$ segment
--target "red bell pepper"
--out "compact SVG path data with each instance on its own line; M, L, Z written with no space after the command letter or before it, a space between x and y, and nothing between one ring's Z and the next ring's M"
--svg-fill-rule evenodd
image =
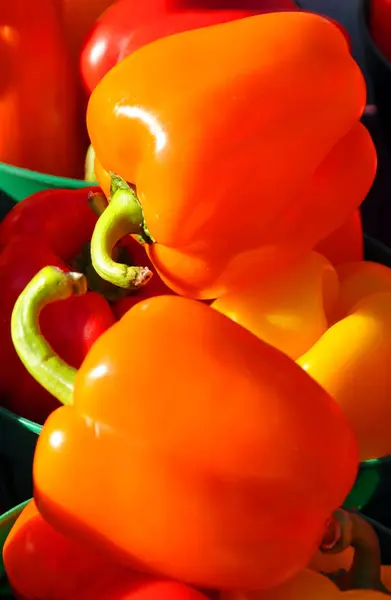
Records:
M3 0L0 5L0 161L41 172L70 177L83 177L83 151L77 126L77 109L76 82L53 6L52 0L40 0L36 3L29 0Z
M84 600L207 600L200 592L175 582L153 578L148 575L141 575L107 560L108 559L89 547L62 535L44 521L38 511L33 499L21 513L10 533L3 548L3 561L9 582L17 600Z
M157 39L176 33L242 18L258 13L282 10L297 11L297 6L293 0L249 0L245 1L233 0L194 0L121 0L111 6L97 22L87 38L81 56L81 71L85 86L91 92L107 72L121 60L141 47Z
M55 265L68 271L73 260L91 236L97 218L88 204L88 190L82 189L77 191L51 190L38 193L16 205L0 225L0 283L2 291L0 302L0 358L1 362L0 391L3 403L6 407L27 418L42 423L51 411L58 406L57 400L36 383L22 365L13 347L10 334L10 320L13 307L18 296L33 275L46 265ZM73 366L80 365L92 344L115 320L112 310L103 295L91 290L82 298L73 298L63 303L47 307L42 315L41 326L62 357Z
M0 225L0 283L4 291L0 301L1 320L0 325L0 359L3 367L0 378L0 391L5 406L25 417L41 423L54 408L58 407L58 402L51 396L27 373L16 354L11 341L9 324L12 310L17 297L28 282L43 266L53 265L68 271L70 266L83 270L87 276L90 291L82 298L74 298L58 305L48 306L42 314L41 326L45 334L62 357L72 366L80 366L87 352L96 339L122 315L132 305L143 299L157 295L173 293L155 272L151 262L146 257L143 247L129 235L119 243L119 252L130 258L133 264L144 264L143 269L154 275L151 282L140 290L133 291L124 305L119 294L99 278L90 263L88 244L97 220L96 212L103 210L106 203L98 208L102 194L95 194L91 203L91 188L74 191L62 190L39 192L15 206ZM112 304L111 308L104 296L108 297Z
M77 64L83 42L90 29L101 14L111 5L113 0L91 0L79 2L80 0L53 0L59 15L61 24L72 59Z
M359 209L356 209L352 216L339 228L332 233L325 239L320 241L315 248L316 251L326 257L333 265L337 265L349 262L356 262L364 259L364 243L361 214Z

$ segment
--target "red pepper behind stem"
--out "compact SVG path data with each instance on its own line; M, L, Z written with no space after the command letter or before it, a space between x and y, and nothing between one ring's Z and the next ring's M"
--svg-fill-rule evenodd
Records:
M73 190L48 190L34 195L15 206L0 225L0 284L3 291L0 302L0 362L2 366L0 380L0 392L3 404L18 414L38 422L43 422L51 411L58 407L58 402L34 381L22 365L12 345L9 324L13 307L18 296L35 274L44 266L53 265L69 272L71 267L80 269L78 256L90 239L98 217L89 205L89 193L100 188ZM116 301L110 306L104 296L96 291L90 291L82 297L76 297L45 307L42 313L40 323L44 335L62 358L73 367L78 368L96 339L134 304L141 300L152 296L173 293L162 281L156 273L147 286L127 298ZM118 245L126 250L134 265L140 265L154 271L142 245L128 235ZM87 275L95 276L95 283L102 283L91 268Z
M51 265L70 271L70 263L90 237L97 218L88 205L88 189L74 191L54 190L40 192L19 203L7 216L0 226L0 284L2 292L0 302L0 359L1 363L0 390L3 405L26 418L42 423L51 411L58 407L58 401L44 390L28 373L20 361L13 347L10 332L10 318L15 301L30 279L44 266ZM84 296L46 307L42 314L41 328L62 357L73 366L79 366L93 343L103 332L116 321L109 304L101 294L91 291Z
M113 4L96 23L86 40L81 55L80 66L83 80L87 90L91 92L106 73L125 57L145 45L168 35L230 21L265 12L282 10L297 11L297 6L293 0L200 0L142 0L138 2L131 0L122 0Z

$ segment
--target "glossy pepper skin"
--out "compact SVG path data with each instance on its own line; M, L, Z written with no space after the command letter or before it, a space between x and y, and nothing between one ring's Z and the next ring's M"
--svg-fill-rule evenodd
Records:
M363 237L360 213L357 211L343 226L317 245L317 251L310 252L282 272L273 274L266 280L257 281L236 292L223 296L212 303L213 307L292 358L296 359L309 350L336 320L345 316L359 298L357 295L390 290L389 285L391 270L383 266L363 261Z
M41 0L35 3L28 0L17 0L10 2L1 2L0 17L0 161L33 170L68 177L83 177L83 150L79 141L76 118L76 84L54 8L51 0Z
M256 14L273 10L297 10L297 5L291 0L257 0L250 2L224 0L223 2L194 2L187 0L121 0L116 2L99 18L86 39L80 58L80 69L86 89L91 92L107 72L123 59L145 45L157 39L180 32L230 21Z
M341 407L355 431L359 444L361 461L379 458L391 453L391 444L388 425L391 419L391 410L389 400L391 392L389 375L391 355L390 339L388 334L391 324L391 269L383 265L365 261L350 262L334 266L318 253L312 252L282 273L214 301L212 307L233 320L295 360L319 383L324 387Z
M64 536L45 522L38 511L34 499L26 507L16 522L5 542L3 549L3 560L8 579L17 600L93 600L207 600L202 594L179 583L156 579L146 575L141 575L107 560L105 556L99 553L95 549Z
M39 438L34 461L34 493L41 515L54 527L95 545L125 564L209 589L266 588L281 582L306 565L318 547L328 516L345 498L355 478L357 466L357 444L348 424L335 402L290 359L201 302L174 296L160 296L138 303L94 344L78 373L60 361L39 335L37 311L45 302L69 297L73 293L83 293L86 285L79 273L67 274L53 268L46 268L32 280L17 302L12 318L13 340L21 359L33 375L67 405L51 414ZM31 341L38 338L47 359L45 371L32 355Z
M138 200L133 197L110 206L98 223L92 241L92 258L94 266L100 275L122 287L129 286L129 278L121 266L110 264L110 248L117 234L145 232L148 254L164 281L178 293L198 298L216 298L253 280L280 268L310 249L344 223L364 198L373 181L376 167L376 154L368 132L359 122L365 103L365 85L362 75L350 54L344 36L328 21L314 14L281 12L261 15L171 36L148 45L124 60L103 79L91 95L87 117L89 133L98 161L106 171L116 173L136 187Z
M58 401L37 384L21 363L13 347L10 332L10 318L16 299L32 277L47 264L67 269L84 244L90 239L97 218L88 205L88 189L74 191L64 190L50 190L41 192L26 199L15 206L0 225L0 283L2 291L0 302L0 355L1 365L0 388L3 405L20 415L42 424L51 411L58 407ZM46 307L41 316L41 326L47 337L63 358L75 367L80 365L89 349L100 334L116 321L109 304L101 294L91 291L81 298L73 298L66 302Z
M282 272L270 277L265 281L257 282L235 293L229 294L212 302L212 307L230 318L250 331L264 341L277 348L295 360L310 349L329 328L330 316L335 310L339 292L339 280L335 269L325 257L315 252L310 252L302 259Z
M341 407L356 432L360 450L360 461L368 460L382 457L391 453L391 447L388 424L391 418L390 401L390 367L391 345L388 333L391 323L391 289L387 292L371 293L358 300L345 315L327 330L312 348L299 358L298 364L327 390Z

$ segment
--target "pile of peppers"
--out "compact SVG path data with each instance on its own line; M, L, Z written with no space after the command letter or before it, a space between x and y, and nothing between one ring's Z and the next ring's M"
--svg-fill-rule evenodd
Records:
M338 600L349 589L348 599L380 600L389 589L375 533L359 515L340 509L354 484L360 462L391 454L388 430L390 386L391 269L364 260L360 206L372 184L376 170L376 151L361 120L366 100L365 84L342 31L327 19L297 10L224 18L141 44L102 77L97 71L86 117L100 188L77 192L45 192L27 199L12 211L0 227L0 275L12 292L6 304L12 337L0 349L34 393L63 406L45 406L45 421L33 459L34 499L26 506L7 539L3 553L8 579L17 598L38 599L199 600L218 597L224 600ZM18 282L11 284L23 240L32 249ZM6 374L2 385L9 398L22 396ZM334 583L323 574L342 568L345 576Z
M95 174L85 170L85 158L89 142L85 124L85 113L89 95L106 73L125 57L153 41L181 32L231 21L271 11L299 11L293 0L39 0L39 6L29 0L17 0L10 2L3 0L0 9L0 162L51 175L95 181ZM36 172L29 177L36 179Z

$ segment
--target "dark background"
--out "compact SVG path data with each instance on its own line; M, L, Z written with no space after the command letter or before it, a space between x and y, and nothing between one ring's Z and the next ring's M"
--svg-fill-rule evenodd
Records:
M364 229L366 233L385 244L391 249L391 128L387 136L377 117L365 117L363 120L370 131L376 146L378 157L378 170L375 182L367 198L361 207ZM297 0L298 4L303 8L322 14L330 16L344 25L350 34L352 43L352 53L362 69L367 80L368 92L368 105L377 102L372 94L371 75L366 66L359 16L362 9L362 0ZM391 66L390 68L390 85L391 83Z
M360 4L360 0L298 0L297 3L302 7L321 14L325 14L337 20L347 28L352 36L353 46L353 54L362 67L364 62L362 48L360 42L358 20L357 16Z

